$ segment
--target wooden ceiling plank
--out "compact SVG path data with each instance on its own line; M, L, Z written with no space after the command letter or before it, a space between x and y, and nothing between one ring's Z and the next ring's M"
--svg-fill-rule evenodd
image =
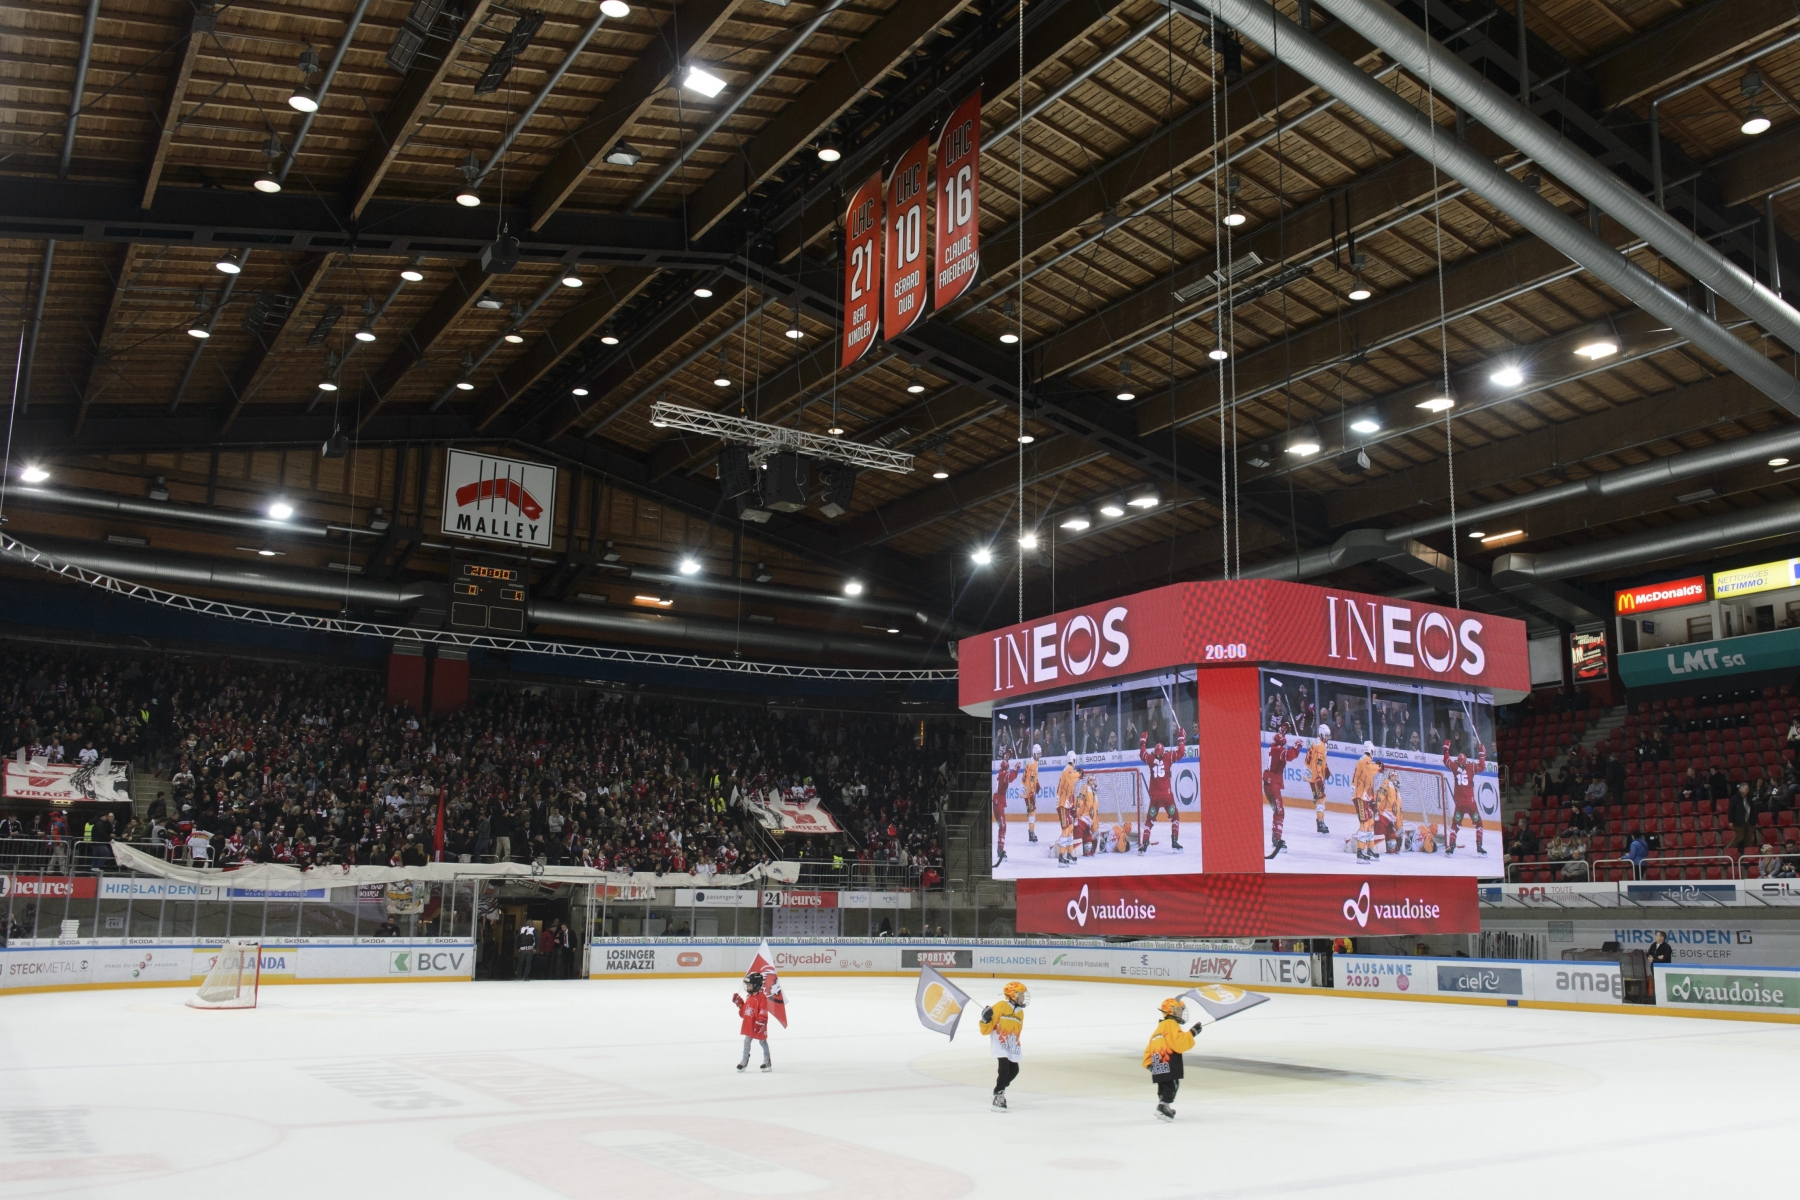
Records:
M180 31L170 49L174 59L167 87L157 118L158 134L151 148L140 205L144 209L150 209L166 165L168 154L181 121L181 111L201 46L206 38L213 35L217 17L210 2L203 0L187 10Z
M478 260L469 260L459 265L451 280L430 307L372 376L368 376L358 398L358 430L362 429L383 407L403 377L436 349L484 290L492 277Z

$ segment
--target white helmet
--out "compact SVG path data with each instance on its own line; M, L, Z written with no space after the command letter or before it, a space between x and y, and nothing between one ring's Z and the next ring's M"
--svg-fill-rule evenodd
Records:
M1321 723L1318 728L1318 737L1322 740L1330 740L1331 736L1331 729L1329 725Z
M1032 747L1032 753L1034 757L1041 756L1041 744L1034 743Z
M1373 745L1372 741L1364 741L1362 748L1365 754L1373 755L1375 748Z

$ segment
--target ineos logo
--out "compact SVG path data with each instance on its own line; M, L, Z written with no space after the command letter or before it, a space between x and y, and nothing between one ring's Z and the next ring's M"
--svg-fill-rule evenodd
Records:
M1438 676L1457 671L1468 677L1479 677L1485 672L1486 656L1478 637L1484 629L1481 620L1469 617L1454 625L1446 614L1433 608L1415 620L1411 606L1352 600L1348 597L1328 596L1329 645L1327 657L1354 662L1363 660L1406 669L1421 666Z
M1360 928L1366 927L1371 905L1369 883L1363 882L1358 897L1345 900L1343 906L1343 915L1346 920L1354 920Z
M1097 665L1111 669L1123 666L1130 652L1130 641L1124 626L1129 611L1123 606L1112 606L1097 618L1086 613L1078 613L1060 626L1053 620L1021 631L994 637L994 692L1008 691L1023 684L1038 685L1057 681L1063 674L1078 678L1091 672Z

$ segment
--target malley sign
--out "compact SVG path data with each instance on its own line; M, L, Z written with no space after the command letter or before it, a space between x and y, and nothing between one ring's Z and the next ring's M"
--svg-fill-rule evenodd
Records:
M441 529L450 535L548 549L552 543L557 472L553 466L451 449L447 453Z

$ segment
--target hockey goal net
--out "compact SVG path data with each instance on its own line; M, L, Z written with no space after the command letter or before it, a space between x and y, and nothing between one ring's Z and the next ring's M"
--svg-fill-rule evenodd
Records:
M1100 829L1095 834L1105 833L1109 848L1118 848L1110 844L1120 840L1129 845L1142 825L1147 797L1143 775L1138 769L1131 767L1089 769L1085 777L1092 782L1095 792ZM1118 830L1124 830L1122 838Z
M1450 784L1443 774L1435 770L1398 764L1385 764L1382 769L1384 774L1389 774L1395 779L1399 796L1402 827L1431 825L1437 830L1436 837L1442 839L1451 810Z
M195 995L187 1001L188 1006L205 1009L255 1008L257 1001L260 977L260 943L255 941L229 941L220 946L213 966Z

